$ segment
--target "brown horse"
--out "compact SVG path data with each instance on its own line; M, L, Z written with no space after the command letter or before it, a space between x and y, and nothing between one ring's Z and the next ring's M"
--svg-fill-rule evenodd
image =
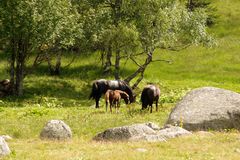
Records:
M156 103L156 111L158 111L158 102L160 95L160 90L157 86L150 84L152 85L148 85L145 87L144 88L141 95L142 109L143 110L147 108L149 104L150 108L150 113L152 113L152 107L154 100Z
M116 111L118 110L119 112L121 98L124 99L125 103L128 104L129 102L129 96L126 92L119 90L107 90L107 92L105 94L106 110L107 112L108 103L110 103L110 111L112 114L112 107L115 106Z

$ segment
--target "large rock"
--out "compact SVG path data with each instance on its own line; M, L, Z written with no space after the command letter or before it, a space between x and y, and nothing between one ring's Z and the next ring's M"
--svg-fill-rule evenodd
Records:
M170 114L166 124L178 125L188 130L216 130L229 129L233 128L240 129L240 94L227 90L211 87L204 87L197 89L193 90L186 95L176 106Z
M169 126L164 127L166 128L162 128L158 127L155 123L149 122L148 123L129 125L131 126L125 126L113 128L108 129L103 132L100 133L93 138L94 140L101 141L145 141L152 142L161 141L165 141L170 138L178 137L179 136L191 134L191 132L187 131L186 130L179 127Z
M62 121L60 120L50 120L45 126L41 132L40 135L41 138L44 139L60 140L64 140L69 139L72 137L72 133L70 127Z
M7 143L6 142L4 138L0 136L0 157L6 156L6 155L10 154L10 150Z
M108 140L117 141L130 140L135 139L140 136L147 134L155 134L155 131L147 125L145 124L134 124L134 125L118 127L108 129L101 133L99 133L95 138L94 136L94 140Z

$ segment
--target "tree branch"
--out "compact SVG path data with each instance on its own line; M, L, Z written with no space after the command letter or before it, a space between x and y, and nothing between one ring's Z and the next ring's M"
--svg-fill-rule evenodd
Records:
M142 64L141 66L135 59L132 58L134 57L130 57L130 58L135 64L141 68L142 68Z
M75 55L70 62L71 63L69 63L65 66L62 68L67 68L68 67L75 61L76 57Z
M125 58L134 57L144 54L146 52L140 52L142 53L132 54L119 57L121 58Z
M142 80L144 76L144 72L141 72L140 76L137 80L133 85L131 88L134 90Z
M147 66L151 63L152 59L152 53L154 52L148 52L147 55L147 59L146 57L145 61L143 65L139 65L141 66L131 75L127 77L124 81L128 83L138 75L139 73L144 74L144 72Z
M159 59L155 59L157 60L152 60L152 62L159 62L160 61L165 62L171 64L172 64L173 61L171 60L167 60Z

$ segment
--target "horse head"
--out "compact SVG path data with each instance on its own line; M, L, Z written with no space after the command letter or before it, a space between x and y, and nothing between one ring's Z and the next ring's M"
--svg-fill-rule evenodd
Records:
M122 99L124 99L125 103L125 104L129 104L130 102L129 96L126 92L122 91L120 91L118 90L120 94Z

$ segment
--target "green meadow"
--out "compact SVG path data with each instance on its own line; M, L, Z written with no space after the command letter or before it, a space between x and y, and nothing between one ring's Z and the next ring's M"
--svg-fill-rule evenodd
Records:
M112 114L105 112L104 100L100 100L100 109L95 109L95 102L88 99L91 89L91 82L96 79L104 78L109 79L114 79L111 77L102 75L101 63L98 52L90 55L81 55L76 58L72 65L65 67L71 60L74 55L66 54L63 59L63 66L61 76L49 76L48 71L47 64L43 64L38 67L36 71L27 76L24 80L25 93L23 97L19 98L15 97L9 97L0 99L0 135L9 135L14 138L8 142L10 148L12 153L3 160L99 160L121 160L127 159L132 160L146 159L181 160L238 160L240 157L240 136L239 131L233 130L229 130L222 132L210 131L213 135L203 135L195 133L191 136L180 138L172 139L166 142L146 143L148 142L123 142L109 143L92 141L92 137L107 128L151 121L161 126L163 126L171 110L175 105L186 93L192 89L205 86L212 86L231 90L240 93L240 0L213 0L213 6L217 8L217 23L208 31L213 34L217 42L216 46L212 48L205 48L201 46L191 46L190 48L178 51L157 50L154 54L154 59L159 60L170 60L172 63L160 62L162 61L154 62L148 66L143 80L136 90L137 98L136 103L127 106L122 103L119 114L114 113ZM71 127L73 134L73 139L69 141L57 142L59 141L44 141L39 138L41 130L47 121L53 119L59 119L64 121ZM157 84L161 90L161 103L163 104L158 111L151 114L140 110L141 106L139 99L142 88L149 82ZM134 71L137 67L134 63L122 61L121 75L124 77ZM8 77L6 68L7 64L7 60L3 52L0 52L0 79ZM139 147L145 149L145 152L138 151Z

